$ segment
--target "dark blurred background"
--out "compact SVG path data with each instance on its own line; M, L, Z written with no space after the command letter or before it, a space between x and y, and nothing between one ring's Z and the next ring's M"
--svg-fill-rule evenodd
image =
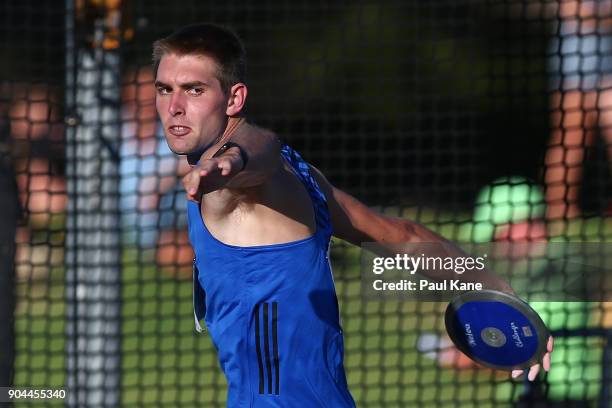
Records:
M601 107L582 103L566 111L552 106L550 60L562 53L550 45L561 37L557 0L225 1L175 0L3 0L0 4L0 233L0 321L13 320L0 329L0 381L26 386L66 386L72 370L70 346L82 339L70 333L71 307L83 305L70 296L77 291L66 237L78 229L71 217L96 213L73 202L80 192L69 184L81 176L66 161L67 137L88 129L73 122L69 79L87 75L82 66L67 69L67 58L91 54L95 26L114 10L121 19L100 52L120 55L119 91L109 103L97 87L93 111L108 103L115 108L114 124L121 135L101 147L100 156L121 168L116 189L95 189L95 197L114 195L125 201L107 211L120 225L121 240L115 240L118 297L108 302L119 311L113 320L119 352L102 358L120 358L121 401L127 406L224 406L225 384L210 340L193 336L191 258L185 235L185 205L179 205L180 186L159 192L160 202L144 209L140 181L176 175L174 163L164 164L170 153L158 148L163 138L156 126L150 62L152 42L186 24L205 21L228 25L244 39L248 55L248 120L273 130L325 173L332 183L387 213L417 219L451 240L476 240L473 218L477 194L494 180L519 175L536 187L530 216L496 221L501 225L538 223L549 239L597 241L612 237L612 224L604 216L610 213L610 167L603 136L587 147L579 199L582 213L558 216L559 230L544 226L543 177L544 159L551 136L568 134L568 128L553 125L553 117L590 110L593 118ZM427 303L363 301L360 294L359 249L334 241L332 258L346 341L346 367L350 388L359 406L428 406L497 407L517 401L525 388L488 370L457 370L444 368L417 347L421 333L443 335L443 308ZM579 338L568 346L575 354L559 352L560 366L570 361L555 380L564 387L561 398L595 399L609 391L596 374L610 365L601 355L603 340ZM569 320L570 310L553 313L559 320L612 328L611 304L584 304L586 308ZM608 0L569 0L565 3L611 4ZM105 120L99 114L92 126L98 132ZM574 125L574 137L591 124ZM587 360L593 371L574 369ZM22 211L18 225L14 221L18 201ZM583 17L565 16L570 26ZM557 171L567 171L568 163L560 161ZM108 250L83 241L80 246ZM479 242L496 239L492 231ZM88 90L71 88L75 94ZM571 184L564 176L560 184Z
M515 13L515 2L459 1L324 2L248 1L226 3L145 1L126 1L127 25L134 29L134 36L122 46L124 66L148 64L150 57L150 43L183 24L209 20L233 27L245 41L249 57L249 119L277 131L327 174L332 182L372 204L406 203L456 207L470 205L479 187L501 175L522 175L538 180L549 130L546 55L552 20ZM1 76L7 81L51 83L61 88L64 78L64 45L65 13L60 1L6 0L2 6L3 23L0 32ZM85 20L79 26L84 38L90 28Z

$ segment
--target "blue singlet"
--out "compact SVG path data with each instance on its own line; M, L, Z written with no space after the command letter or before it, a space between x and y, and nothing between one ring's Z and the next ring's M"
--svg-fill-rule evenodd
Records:
M188 202L189 236L195 252L194 271L194 302L197 328L201 329L198 321L204 318L217 352L221 367L228 381L228 393L227 406L232 408L253 407L313 408L318 407L356 407L348 390L343 363L343 336L339 322L339 311L329 258L329 245L332 232L326 198L311 175L307 164L291 147L283 146L282 155L306 188L313 204L316 218L316 233L308 238L288 243L248 247L239 247L225 244L214 238L204 225L198 203Z

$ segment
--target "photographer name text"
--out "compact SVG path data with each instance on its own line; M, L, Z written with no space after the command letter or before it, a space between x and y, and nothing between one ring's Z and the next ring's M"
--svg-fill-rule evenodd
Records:
M425 279L421 279L417 281L412 281L405 279L397 281L387 282L380 280L373 280L373 289L377 291L458 291L483 290L483 284L479 282L463 282L457 279L449 280L444 280L437 282L432 282Z

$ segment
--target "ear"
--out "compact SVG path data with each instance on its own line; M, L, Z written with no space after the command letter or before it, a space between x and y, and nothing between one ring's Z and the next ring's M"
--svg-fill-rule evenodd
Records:
M230 116L234 116L241 112L245 104L248 91L247 86L243 83L238 83L233 85L230 91L228 102L227 104L226 115Z

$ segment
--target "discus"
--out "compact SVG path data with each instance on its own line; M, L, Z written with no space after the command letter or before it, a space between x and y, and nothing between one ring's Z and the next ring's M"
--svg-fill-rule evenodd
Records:
M469 357L478 363L490 368L509 371L527 368L540 362L547 351L547 343L550 334L541 318L527 303L516 297L503 292L491 290L482 290L466 292L455 297L449 304L446 310L445 319L446 330L456 347Z

